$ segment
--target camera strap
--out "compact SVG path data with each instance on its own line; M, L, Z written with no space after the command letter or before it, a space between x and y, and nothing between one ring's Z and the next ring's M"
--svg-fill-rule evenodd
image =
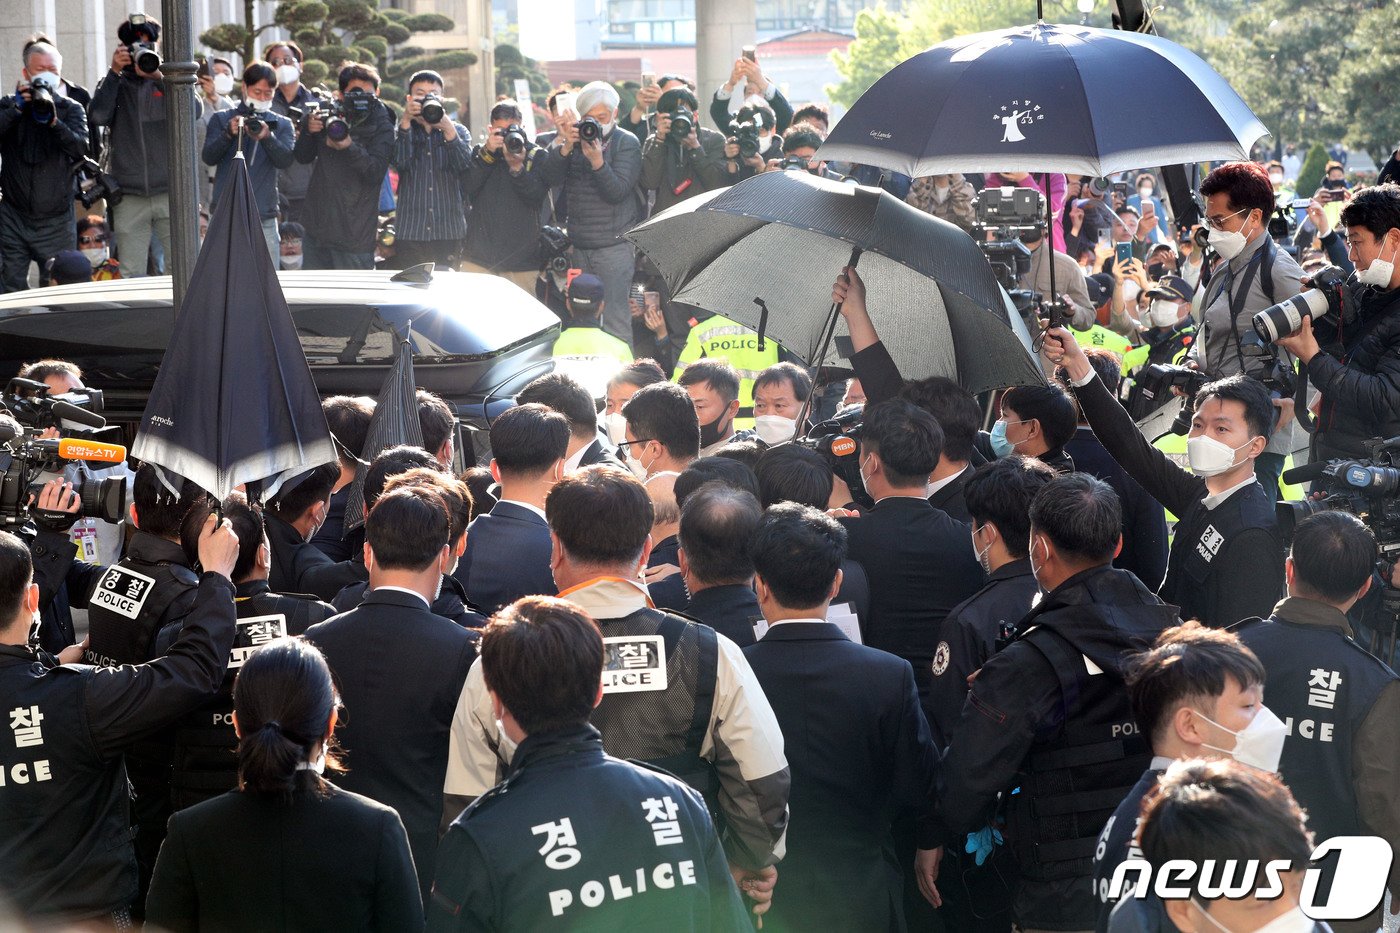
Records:
M1221 292L1226 295L1230 318L1230 332L1241 373L1247 372L1238 329L1238 319L1243 310L1245 300L1255 275L1260 275L1263 292L1270 305L1274 304L1272 275L1274 260L1274 244L1266 235L1264 244L1255 253L1237 277L1230 271L1227 265ZM1206 343L1208 347L1209 327L1208 314L1203 312L1203 328L1206 332Z

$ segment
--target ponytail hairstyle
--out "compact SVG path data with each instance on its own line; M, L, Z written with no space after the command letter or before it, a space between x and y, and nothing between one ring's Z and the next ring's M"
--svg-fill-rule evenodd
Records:
M313 752L320 748L339 700L326 661L318 648L301 638L281 638L253 652L238 673L233 689L234 707L241 736L237 750L240 790L278 796L288 799L295 790L309 789L325 794L326 782L313 770L297 767L313 758ZM332 755L333 739L325 739L326 766L336 771L343 770Z

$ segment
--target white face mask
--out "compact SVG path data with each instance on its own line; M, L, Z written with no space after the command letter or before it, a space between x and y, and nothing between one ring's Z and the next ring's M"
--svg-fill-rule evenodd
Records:
M1395 261L1400 252L1400 246L1397 246L1390 260L1382 260L1379 254L1366 268L1357 273L1357 281L1363 284L1370 285L1383 289L1388 289L1395 270Z
M610 135L615 125L615 121L604 122L598 121L603 136L606 137Z
M797 420L778 415L763 415L755 417L755 429L759 436L766 444L773 446L790 440L795 436L797 428Z
M1271 184L1276 186L1283 184L1284 178L1282 174L1275 173L1270 175Z
M614 412L604 416L604 426L611 443L615 446L625 441L626 418L619 412Z
M1192 902L1201 914L1213 927L1226 933L1312 933L1316 928L1316 922L1303 913L1301 906L1298 906L1253 931L1233 931L1209 915L1201 904L1192 897Z
M232 76L224 73L216 73L212 79L212 85L216 94L226 96L232 92L234 85L234 81Z
M1244 249L1248 242L1242 227L1241 231L1224 231L1211 228L1208 233L1208 241L1212 249L1220 256L1228 261L1239 255ZM1229 216L1236 216L1241 213L1246 213L1248 209L1244 209Z
M300 270L303 266L304 255L300 254L294 255L280 256L280 265L281 269L289 271Z
M296 65L290 64L284 64L276 68L276 75L279 85L289 85L299 82L300 70Z
M1132 303L1136 301L1141 292L1141 287L1135 281L1129 280L1124 280L1122 284L1123 298L1125 302Z
M1215 476L1226 472L1235 467L1234 454L1247 447L1252 440L1236 448L1231 448L1222 442L1204 435L1188 438L1187 447L1188 461L1192 472L1197 476L1206 477Z
M977 534L984 526L980 526L973 529L971 536L972 545L979 564L985 573L990 574L991 572L989 552L992 545L989 543L983 548L979 550L977 547Z
M272 100L259 100L250 98L248 102L254 111L259 112L266 112L271 110L272 104Z
M1286 725L1266 706L1261 706L1254 718L1246 728L1237 732L1229 729L1200 713L1201 718L1218 728L1237 737L1233 750L1202 743L1202 747L1210 749L1231 757L1238 762L1271 773L1277 773L1288 730Z
M94 270L109 258L109 249L106 247L99 248L87 248L80 250L83 254L90 262Z
M31 85L42 85L46 87L54 94L58 96L63 96L60 76L51 72L39 72L30 76L29 81Z
M648 478L649 467L642 463L642 461L632 456L631 452L633 448L629 446L627 455L625 457L625 462L630 471L640 480L644 481Z
M1147 317L1150 326L1158 328L1167 328L1173 326L1178 320L1178 305L1173 301L1161 299L1154 299L1150 305Z

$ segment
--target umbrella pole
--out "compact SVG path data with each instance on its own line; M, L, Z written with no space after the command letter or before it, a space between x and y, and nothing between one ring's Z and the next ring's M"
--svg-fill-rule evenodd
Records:
M829 316L823 329L818 351L811 364L812 388L799 413L797 421L798 429L802 430L809 416L813 400L816 394L820 369L834 336L836 325L839 318L841 303L833 302L829 312ZM854 247L847 265L851 267L856 267L863 250L859 247Z
M1044 173L1042 177L1042 183L1045 191L1047 228L1045 240L1049 254L1050 288L1051 293L1050 298L1052 302L1056 300L1055 261L1054 255L1055 251L1053 234L1054 226L1054 212L1050 192L1049 173Z

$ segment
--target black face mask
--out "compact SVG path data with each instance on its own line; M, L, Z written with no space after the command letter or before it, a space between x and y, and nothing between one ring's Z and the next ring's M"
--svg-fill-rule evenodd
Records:
M700 425L700 444L702 448L707 448L719 442L727 433L733 417L726 419L721 415L712 422Z

